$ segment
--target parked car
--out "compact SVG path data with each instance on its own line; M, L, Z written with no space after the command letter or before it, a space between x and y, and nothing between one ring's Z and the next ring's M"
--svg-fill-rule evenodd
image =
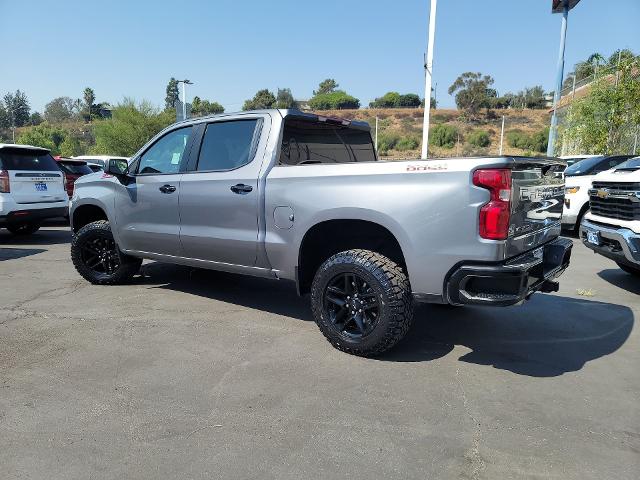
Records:
M128 160L128 157L115 156L109 155L82 155L80 156L76 156L71 158L78 160L82 160L92 164L98 165L104 169L108 161L112 159L117 160Z
M96 172L101 172L104 170L102 165L90 162L87 162L87 166L95 173Z
M54 158L60 168L65 174L65 188L70 199L73 194L75 181L83 175L94 173L94 171L88 166L87 162L80 160L56 156Z
M563 156L557 157L565 161L567 165L567 167L572 165L582 160L589 158L597 157L601 155L565 155L567 156Z
M0 227L4 227L12 233L18 235L32 234L39 229L42 221L46 219L66 216L68 212L68 197L64 188L65 183L64 174L59 168L47 149L26 145L0 144Z
M635 157L619 165L613 170L601 173L594 178L592 188L589 189L590 209L582 221L580 228L580 237L585 245L596 252L616 262L621 269L636 276L640 276L640 157Z
M111 160L104 175L81 177L77 182L70 213L73 233L71 258L79 274L94 284L115 284L128 281L138 270L143 258L295 282L299 294L311 293L312 312L321 331L337 349L359 355L376 355L395 345L407 332L412 321L414 301L459 305L513 305L521 302L537 291L557 291L555 280L569 264L572 242L559 237L564 189L563 162L552 159L502 157L391 162L378 161L368 124L288 110L266 110L206 117L178 123L160 132L128 162Z
M595 176L599 173L613 168L632 157L629 155L618 155L614 156L594 156L579 161L570 166L564 171L565 179L565 195L562 219L562 226L566 229L578 231L581 220L589 208L589 196L588 191Z

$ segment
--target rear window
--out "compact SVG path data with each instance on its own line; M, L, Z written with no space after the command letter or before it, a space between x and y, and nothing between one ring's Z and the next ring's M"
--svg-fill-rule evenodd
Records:
M365 162L376 161L374 146L369 132L362 130L339 125L290 119L285 121L281 152L279 161L280 165L300 165L309 164Z
M58 162L58 164L65 173L73 174L82 175L93 173L93 171L86 163L72 162L66 162Z
M13 149L9 148L0 150L0 168L6 170L44 171L61 171L52 156L48 153L43 153L36 151L21 149Z

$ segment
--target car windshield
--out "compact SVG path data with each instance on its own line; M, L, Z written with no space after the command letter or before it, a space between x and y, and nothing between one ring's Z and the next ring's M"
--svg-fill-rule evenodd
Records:
M60 170L52 156L48 152L43 151L15 148L5 148L0 151L0 169L9 170L40 171L58 171Z
M640 156L638 156L630 159L616 167L616 170L635 170L640 169Z
M83 175L93 173L93 171L86 163L76 162L62 162L58 162L58 163L64 172L70 174Z
M575 176L586 175L590 174L593 169L605 158L600 156L598 157L586 158L575 163L569 166L565 171L565 176Z

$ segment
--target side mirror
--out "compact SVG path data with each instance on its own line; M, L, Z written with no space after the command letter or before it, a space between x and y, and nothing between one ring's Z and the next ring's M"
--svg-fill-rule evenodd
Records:
M114 176L119 177L126 176L128 173L128 164L127 160L121 159L109 159L105 168L105 172Z

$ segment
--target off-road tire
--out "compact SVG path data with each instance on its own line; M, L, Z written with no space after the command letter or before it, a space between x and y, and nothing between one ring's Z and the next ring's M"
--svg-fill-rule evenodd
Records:
M73 237L71 244L71 255L72 261L78 273L85 279L93 284L100 285L114 285L126 283L139 271L142 261L141 259L127 255L121 252L119 248L115 244L115 253L119 261L118 267L111 273L99 272L86 265L82 253L83 245L87 242L98 238L114 242L113 236L109 222L105 220L100 220L88 224L81 228Z
M635 276L640 277L640 268L636 268L625 264L619 263L616 264L624 271Z
M409 282L406 274L400 266L385 256L369 250L355 249L335 254L323 263L316 273L311 288L311 302L314 318L322 333L335 348L350 354L369 357L379 355L396 345L407 334L413 319L413 299ZM369 287L377 296L379 311L375 325L369 333L362 337L355 339L337 331L332 323L325 306L325 292L334 278L347 273L352 273L365 280Z
M21 223L19 224L10 224L6 226L7 230L14 235L19 236L23 236L30 235L38 231L41 225L37 223Z

